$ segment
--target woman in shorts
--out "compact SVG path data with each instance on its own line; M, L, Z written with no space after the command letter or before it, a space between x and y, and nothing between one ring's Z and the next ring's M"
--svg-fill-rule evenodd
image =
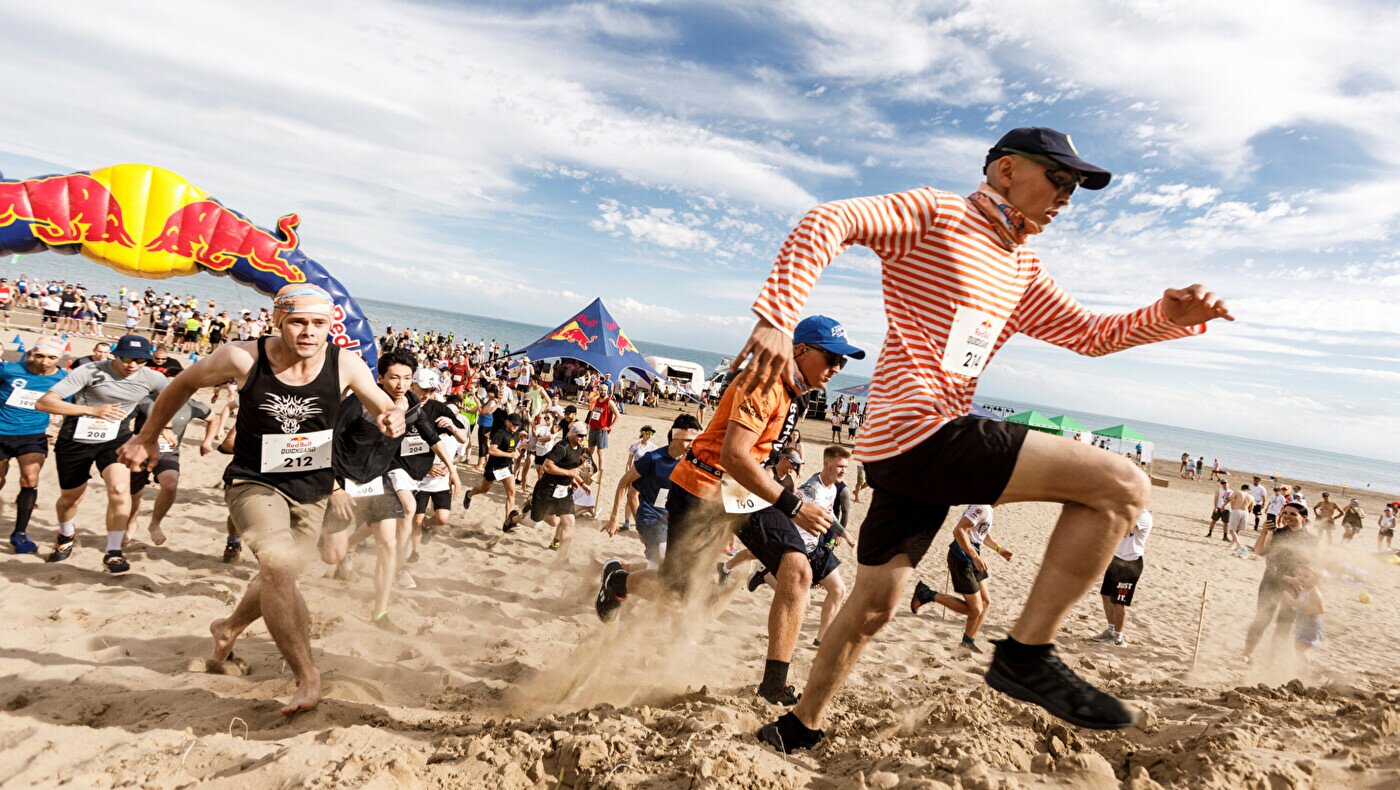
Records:
M1378 519L1379 532L1377 542L1377 551L1390 551L1395 528L1396 513L1393 507L1387 505Z

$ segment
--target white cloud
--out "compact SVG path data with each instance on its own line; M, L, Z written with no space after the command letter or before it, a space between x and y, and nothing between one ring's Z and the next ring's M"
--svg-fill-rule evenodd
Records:
M1221 193L1220 189L1208 186L1194 187L1184 183L1159 185L1151 192L1140 192L1130 198L1130 203L1166 209L1173 209L1184 206L1194 209L1199 209L1215 201Z
M679 214L670 208L646 207L626 207L612 199L606 199L598 205L600 217L589 224L593 229L619 237L625 234L634 241L647 243L673 250L689 250L708 251L713 250L720 244L715 237L699 227L707 222L708 218L690 214Z

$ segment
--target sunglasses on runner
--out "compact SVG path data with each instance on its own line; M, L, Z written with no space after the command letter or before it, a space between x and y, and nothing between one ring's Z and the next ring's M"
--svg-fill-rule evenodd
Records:
M819 351L823 354L827 367L833 367L839 370L844 368L847 361L847 357L817 346L813 346L814 349Z
M119 357L119 361L126 363L135 363L141 366L144 366L148 364L150 360L143 358L135 358Z
M1029 160L1046 167L1045 175L1060 194L1067 198L1071 196L1083 180L1083 176L1048 157L1042 155L1030 153L1008 148L998 149Z

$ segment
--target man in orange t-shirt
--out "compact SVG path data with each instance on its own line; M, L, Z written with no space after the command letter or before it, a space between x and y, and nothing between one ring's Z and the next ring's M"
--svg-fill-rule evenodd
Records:
M663 585L675 594L686 595L694 570L712 567L704 560L739 519L737 535L766 567L776 569L777 587L769 620L769 648L759 695L773 704L796 704L795 690L785 680L811 585L811 571L799 528L820 536L835 521L832 512L783 488L772 475L770 459L785 449L804 410L806 391L824 387L848 358L863 359L864 351L849 344L842 325L824 316L811 316L797 325L793 337L793 365L787 376L748 395L731 386L723 394L710 423L672 472L666 506L668 517L667 552L659 569L627 573L618 558L605 564L595 606L600 619L610 620L630 593L651 599L663 595ZM714 518L720 506L731 518Z

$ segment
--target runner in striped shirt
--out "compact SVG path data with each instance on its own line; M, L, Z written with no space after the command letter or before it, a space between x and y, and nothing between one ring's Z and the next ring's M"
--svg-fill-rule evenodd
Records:
M1067 611L1104 572L1116 544L1148 503L1149 481L1129 460L1063 438L967 416L979 375L1002 344L1018 332L1088 355L1101 355L1147 343L1201 334L1208 320L1231 317L1224 302L1200 285L1168 290L1160 301L1131 313L1097 316L1061 290L1025 241L1052 221L1078 186L1101 190L1111 174L1082 160L1067 135L1039 127L1008 132L986 156L984 184L968 198L928 188L828 203L809 211L784 244L753 309L760 321L733 366L749 361L744 387L761 387L790 370L791 331L822 269L853 243L865 245L880 255L888 327L856 452L875 494L860 535L857 580L849 600L824 639L801 701L793 711L759 731L761 739L787 752L816 744L827 704L853 667L868 640L893 616L914 567L925 554L950 505L969 502L1053 501L1066 503L1023 611L1007 639L999 642L987 677L989 685L1079 726L1107 729L1129 727L1134 715L1121 701L1085 683L1059 659L1052 642Z

